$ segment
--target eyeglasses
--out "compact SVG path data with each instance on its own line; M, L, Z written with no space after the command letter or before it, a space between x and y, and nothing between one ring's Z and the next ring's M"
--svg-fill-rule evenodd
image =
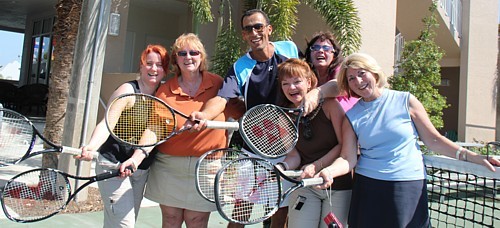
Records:
M249 33L253 32L254 28L256 32L262 32L264 28L266 25L260 23L256 23L258 24L244 26L243 28L242 28L244 32Z
M196 56L200 55L200 51L192 50L188 51L179 51L177 52L177 56L179 56L184 57L188 55L188 52L190 56Z
M334 50L333 46L323 45L312 45L311 47L310 45L310 50L313 51L320 51L321 49L326 52L330 51L334 52Z

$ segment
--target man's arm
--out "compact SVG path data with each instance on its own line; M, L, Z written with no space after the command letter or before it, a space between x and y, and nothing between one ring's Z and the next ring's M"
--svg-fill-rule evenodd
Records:
M195 123L192 127L193 130L198 131L202 130L206 128L206 124L205 120L211 120L215 119L218 115L222 113L226 107L227 101L226 99L219 96L215 96L207 101L202 108L201 111L196 111L190 114L190 118L191 122ZM196 122L197 120L201 121L197 124ZM188 124L187 121L186 124Z

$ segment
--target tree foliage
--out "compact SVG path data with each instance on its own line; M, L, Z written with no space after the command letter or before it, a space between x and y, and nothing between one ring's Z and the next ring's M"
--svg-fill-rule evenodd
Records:
M298 22L298 6L302 3L307 5L314 9L327 23L343 48L343 53L346 55L357 51L361 45L360 20L358 16L358 12L352 0L245 0L242 4L245 9L249 9L258 8L263 10L268 14L273 26L272 40L290 40L294 33ZM225 75L226 71L242 52L241 48L242 41L236 31L236 27L230 14L225 14L224 12L230 11L230 0L220 0L221 4L218 20L219 20L215 54L212 60L213 65L211 69L214 73L221 75ZM194 12L195 19L202 24L211 21L212 15L210 9L210 4L211 0L190 0L189 3Z
M229 19L231 16L231 6L229 0L223 0L221 3L219 14L220 12L217 37L215 45L216 52L213 58L210 71L219 75L224 76L226 73L228 68L241 56L241 52L240 43L242 42L237 33L233 21ZM225 9L227 13L227 17L226 18ZM223 23L226 21L227 25Z
M342 47L343 54L346 56L355 52L361 47L361 23L359 18L357 9L352 0L305 0L304 2L318 12L330 27L337 40Z
M436 10L437 6L434 2L429 9L431 15L423 19L425 26L417 40L406 42L404 46L401 60L398 63L401 69L400 73L390 78L389 81L392 89L403 91L408 91L421 101L427 112L434 126L439 129L443 127L443 122L442 118L443 114L442 110L449 106L446 102L446 97L440 95L438 89L434 86L440 84L441 80L440 67L439 62L445 53L440 49L434 41L436 35L434 30L438 25L436 17Z
M212 0L189 0L188 3L191 8L193 13L195 17L199 22L203 24L205 23L212 22L213 20L213 16L211 12L211 4Z

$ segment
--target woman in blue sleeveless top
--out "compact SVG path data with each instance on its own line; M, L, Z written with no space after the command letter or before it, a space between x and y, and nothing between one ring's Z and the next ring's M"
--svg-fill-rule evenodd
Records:
M500 160L480 155L458 146L439 133L432 124L421 102L408 92L395 91L385 88L386 82L386 77L377 62L370 55L357 53L349 56L343 61L341 70L338 76L338 82L340 90L361 99L346 114L346 118L342 126L343 144L340 157L330 166L317 175L329 179L350 172L356 165L348 223L350 227L430 227L425 177L426 173L418 140L422 141L431 150L453 158L464 160L483 165L494 171L494 165L499 166ZM328 187L333 182L329 181L321 187ZM360 152L359 161L357 157L358 147Z

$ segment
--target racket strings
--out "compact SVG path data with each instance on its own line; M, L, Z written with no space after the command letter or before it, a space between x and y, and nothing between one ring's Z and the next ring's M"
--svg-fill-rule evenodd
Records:
M243 121L242 133L247 139L256 151L271 157L279 157L289 152L293 147L298 139L297 128L285 112L282 111L277 108L270 106L263 106L263 108L256 109L252 109L252 112L247 113Z
M167 107L155 100L143 94L129 94L115 100L108 109L107 116L111 131L114 136L120 140L130 144L140 146L147 145L151 145L165 139L172 132L175 127L175 118L173 112ZM148 133L154 133L154 135L148 135L149 137L144 138L143 135L145 134L146 128ZM126 106L123 102L127 102Z
M215 202L214 186L215 182L215 177L217 173L223 166L231 161L238 159L242 151L234 150L225 150L218 150L211 153L204 157L201 161L198 168L198 186L201 193L204 198L212 202Z
M33 170L16 177L5 186L3 193L4 210L8 215L16 220L25 221L32 221L44 218L53 214L63 209L65 206L71 191L67 178L56 172L49 170Z
M10 164L14 163L23 157L26 152L30 150L33 145L34 147L34 133L32 125L22 116L12 111L5 109L1 109L2 116L0 119L0 167L4 164Z
M217 183L219 190L217 196L221 211L228 219L245 224L251 224L260 222L264 220L277 210L280 200L280 183L272 165L254 160L240 159L231 163L222 170Z

